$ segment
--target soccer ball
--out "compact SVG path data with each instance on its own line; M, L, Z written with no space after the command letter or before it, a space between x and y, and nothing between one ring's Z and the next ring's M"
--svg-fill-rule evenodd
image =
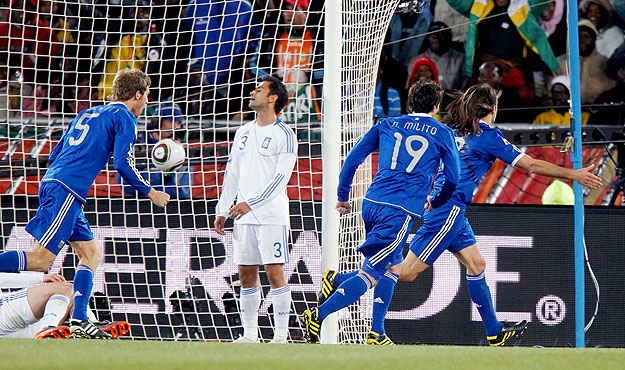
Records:
M173 171L182 165L186 159L185 148L179 143L171 139L163 139L157 143L152 150L151 156L152 158L152 162L156 168L164 172L169 172Z

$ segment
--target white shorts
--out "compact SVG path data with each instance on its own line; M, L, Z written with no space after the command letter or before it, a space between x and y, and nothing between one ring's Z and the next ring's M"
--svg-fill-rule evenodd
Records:
M235 263L241 265L250 265L283 264L289 262L288 235L288 227L285 225L265 225L243 224L235 224L233 232L234 256Z
M27 289L23 289L19 291L0 296L0 337L7 338L32 338L41 329L35 324L39 321L35 317L28 303L27 296Z

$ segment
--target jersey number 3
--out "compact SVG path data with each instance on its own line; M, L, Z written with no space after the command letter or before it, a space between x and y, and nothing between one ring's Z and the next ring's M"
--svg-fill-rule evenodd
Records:
M82 131L78 139L71 137L69 139L69 145L76 146L81 144L84 140L90 128L88 124L86 123L83 124L83 121L88 118L94 118L99 116L99 113L84 113L75 124L74 129Z
M426 138L419 135L411 135L406 138L405 143L405 150L412 158L409 164L405 170L408 174L414 169L425 152L429 146L429 142ZM395 132L394 136L396 139L394 147L392 159L390 169L394 170L397 166L397 159L399 155L400 149L404 140L402 134ZM412 146L414 141L419 141L422 145L418 150L414 150Z

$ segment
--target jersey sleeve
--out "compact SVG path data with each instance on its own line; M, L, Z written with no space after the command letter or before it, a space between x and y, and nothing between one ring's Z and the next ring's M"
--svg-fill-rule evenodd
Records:
M273 176L269 182L260 193L255 194L246 201L251 209L258 208L269 201L277 195L283 193L289 183L297 158L297 141L294 133L289 129L285 134L278 150L278 158L275 171Z
M137 191L139 195L145 197L151 189L150 183L143 178L135 166L134 150L134 146L136 142L136 124L131 119L120 114L121 115L114 115L115 138L113 154L114 160L114 167L119 173L126 183L130 184Z
M458 151L453 134L450 130L446 130L447 134L444 138L441 148L442 160L442 164L439 171L441 176L437 176L439 183L435 183L435 188L439 189L430 201L433 208L438 208L450 199L456 189L460 176L460 163Z
M379 138L380 122L371 128L364 136L360 138L354 147L350 151L344 161L339 177L339 184L337 190L337 197L339 201L348 201L353 178L356 171L359 166L366 159L368 155L375 151L379 146Z
M237 130L230 151L230 155L226 167L220 197L215 209L216 216L228 217L229 210L237 195L238 191L238 184L240 175L239 150L236 150L236 146L239 140L239 130Z
M524 154L513 144L510 143L503 135L499 129L494 129L487 134L489 135L485 147L485 149L493 156L500 159L506 163L513 166L521 159Z
M20 273L0 273L0 288L6 289L15 288L25 288L44 283L43 282L43 278L44 274L37 272L22 272Z

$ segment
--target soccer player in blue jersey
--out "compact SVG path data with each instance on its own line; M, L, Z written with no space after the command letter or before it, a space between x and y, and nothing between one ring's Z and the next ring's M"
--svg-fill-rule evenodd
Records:
M584 186L595 188L601 186L601 179L593 174L594 165L578 170L567 169L542 160L537 160L523 153L515 146L506 140L499 129L490 127L497 114L497 92L486 84L472 86L465 93L448 106L449 113L443 121L455 130L456 142L460 151L460 180L450 200L441 207L433 209L428 201L428 210L423 217L423 224L411 242L409 252L402 266L399 281L412 281L419 274L432 265L445 249L451 251L467 269L466 279L470 297L477 307L486 330L487 340L491 346L503 346L505 342L522 334L528 322L504 323L497 320L490 293L484 275L485 261L479 249L472 229L464 215L467 204L471 202L474 190L480 179L490 168L497 157L510 165L522 168L540 175L573 180ZM432 193L428 196L428 200L436 198L444 185L446 173L439 172Z
M133 186L141 196L147 196L156 206L163 207L168 203L170 196L154 189L141 177L134 164L133 147L136 141L137 119L147 105L151 79L141 71L134 69L125 69L118 72L113 83L113 94L109 96L110 104L98 106L80 112L67 129L49 156L49 167L41 182L39 190L39 207L35 216L27 223L26 230L37 240L34 248L31 252L11 251L0 253L0 272L37 271L47 271L61 249L68 243L80 258L74 280L74 309L70 322L70 330L75 336L85 338L110 338L111 336L90 322L87 317L87 308L93 283L93 272L101 261L101 253L83 213L83 209L89 189L99 173L113 155L115 169L119 172L125 181Z
M335 274L333 281L337 283L336 294L329 294L327 299L323 299L318 307L306 310L302 317L307 341L313 343L317 341L322 321L329 315L355 302L369 289L374 286L386 276L391 280L397 280L402 260L402 252L415 217L421 217L439 162L444 162L445 180L438 194L430 199L429 203L434 208L442 206L452 195L459 178L459 158L452 130L433 118L438 110L443 92L442 88L431 81L420 81L409 89L408 108L411 114L399 117L381 119L359 140L346 157L339 179L337 210L343 214L350 212L349 194L353 177L358 166L375 150L379 150L378 171L363 200L362 215L365 222L366 240L358 249L366 258L360 271L343 274Z

